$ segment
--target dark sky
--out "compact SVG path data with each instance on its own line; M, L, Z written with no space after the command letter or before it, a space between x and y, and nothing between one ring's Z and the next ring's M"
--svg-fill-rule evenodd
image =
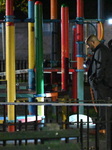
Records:
M97 19L98 15L97 17L98 4L98 0L84 0L84 18L87 19ZM62 4L67 4L69 7L69 13L70 19L75 19L76 17L76 0L58 0L58 18L60 18L60 9ZM104 0L104 9L103 11L104 15L104 19L106 19L110 17L112 17L112 0ZM49 7L50 3L50 0L40 0L43 2L44 14L44 18L46 19L50 19L50 11Z
M84 18L87 19L97 19L98 17L98 12L97 14L98 6L98 0L84 0ZM61 5L64 4L68 5L69 9L69 18L71 19L75 19L76 17L76 1L78 0L57 0L58 2L58 19L60 19L60 15ZM103 15L104 17L102 18L106 19L111 17L112 19L112 0L101 0L104 1L104 7L103 11L104 15ZM43 18L46 19L50 19L50 0L40 0L43 4ZM28 16L28 14L25 14L22 12L15 10L14 15L15 13L15 18L18 19L23 20L27 18ZM0 15L0 19L4 19L4 14L1 13Z

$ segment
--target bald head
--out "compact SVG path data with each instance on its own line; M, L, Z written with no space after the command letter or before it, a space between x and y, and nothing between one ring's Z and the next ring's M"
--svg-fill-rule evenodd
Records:
M93 35L91 35L87 38L86 43L92 50L96 48L100 43L100 42L97 37L98 36Z
M93 41L91 42L98 41L99 41L97 37L94 35L90 35L87 39L87 43Z

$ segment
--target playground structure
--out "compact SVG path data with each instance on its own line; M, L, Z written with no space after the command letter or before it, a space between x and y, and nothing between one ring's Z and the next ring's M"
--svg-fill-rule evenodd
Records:
M84 66L83 68L84 60L84 33L84 29L83 25L88 22L84 18L84 11L83 0L77 0L77 16L75 22L74 20L75 25L73 28L74 35L73 58L71 62L73 67L69 68L69 35L68 37L69 29L69 11L68 6L64 5L61 6L61 22L60 20L61 26L61 55L56 56L57 42L55 41L56 37L55 34L52 34L52 48L51 61L50 68L43 68L43 43L42 24L43 20L42 19L43 14L42 13L42 3L38 1L34 4L34 0L28 0L28 90L25 95L32 94L32 96L28 98L29 102L34 102L36 98L37 102L44 102L44 97L52 97L52 100L55 101L59 98L59 94L62 94L63 97L68 97L73 99L74 103L78 99L80 103L83 103L84 97ZM6 0L6 58L6 71L7 93L7 102L15 102L17 96L16 93L15 69L15 33L14 20L13 5L13 1ZM57 0L51 0L51 16L50 20L52 28L52 33L55 33L58 28L57 11ZM44 92L44 72L50 72L52 89L52 92L48 93ZM94 21L98 24L98 36L100 40L103 40L103 21L101 12L101 8L99 7L99 13L98 20ZM8 113L7 112L9 122L14 122L14 106L10 105L7 107ZM69 92L69 75L70 71L72 74L72 96L70 97ZM59 91L57 82L58 78L57 76L57 72L61 72L61 90ZM44 116L44 106L38 106L38 116ZM53 64L57 61L57 57L61 59L61 64L60 68L56 68ZM29 106L29 114L34 114L36 106ZM84 113L84 107L80 105L79 109L79 113L82 114ZM63 107L64 112L63 117L63 121L67 120L66 119L66 109ZM12 128L8 131L14 131L14 128L10 126ZM72 109L76 112L76 106ZM99 5L101 7L101 1L99 0ZM62 100L66 102L66 99Z

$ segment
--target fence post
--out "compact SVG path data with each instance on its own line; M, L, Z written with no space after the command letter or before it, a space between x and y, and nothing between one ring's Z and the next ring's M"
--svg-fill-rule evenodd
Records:
M95 140L95 144L96 150L99 150L99 120L97 119L94 121L96 122L96 126L95 131L96 129Z
M110 134L112 134L111 127L111 107L106 107L106 144L107 148L105 149L110 150L112 150L112 144L111 143L112 139L112 135ZM108 99L108 104L110 102Z
M80 123L80 140L81 146L81 150L83 150L83 120L81 118Z

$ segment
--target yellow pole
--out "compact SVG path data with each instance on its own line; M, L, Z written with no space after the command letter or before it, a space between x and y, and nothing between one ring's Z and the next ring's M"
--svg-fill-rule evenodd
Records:
M7 102L14 102L16 98L16 89L15 84L16 86L15 81L15 30L14 23L8 22L6 24L6 71L7 87ZM14 107L13 105L9 105L8 108L8 121L10 122L14 122L15 115L14 112ZM9 131L14 131L14 126L10 126L9 129Z
M44 107L45 106L42 105L38 106L38 108L37 112L39 116L44 116ZM44 102L44 97L39 97L37 98L36 98L38 102Z
M63 125L63 129L67 128L66 127L66 123L65 125L66 122L67 116L67 108L68 107L64 106L62 108L62 120L64 124Z
M35 57L34 44L34 23L28 23L28 58L29 62L28 67L30 69L34 69L35 63Z

